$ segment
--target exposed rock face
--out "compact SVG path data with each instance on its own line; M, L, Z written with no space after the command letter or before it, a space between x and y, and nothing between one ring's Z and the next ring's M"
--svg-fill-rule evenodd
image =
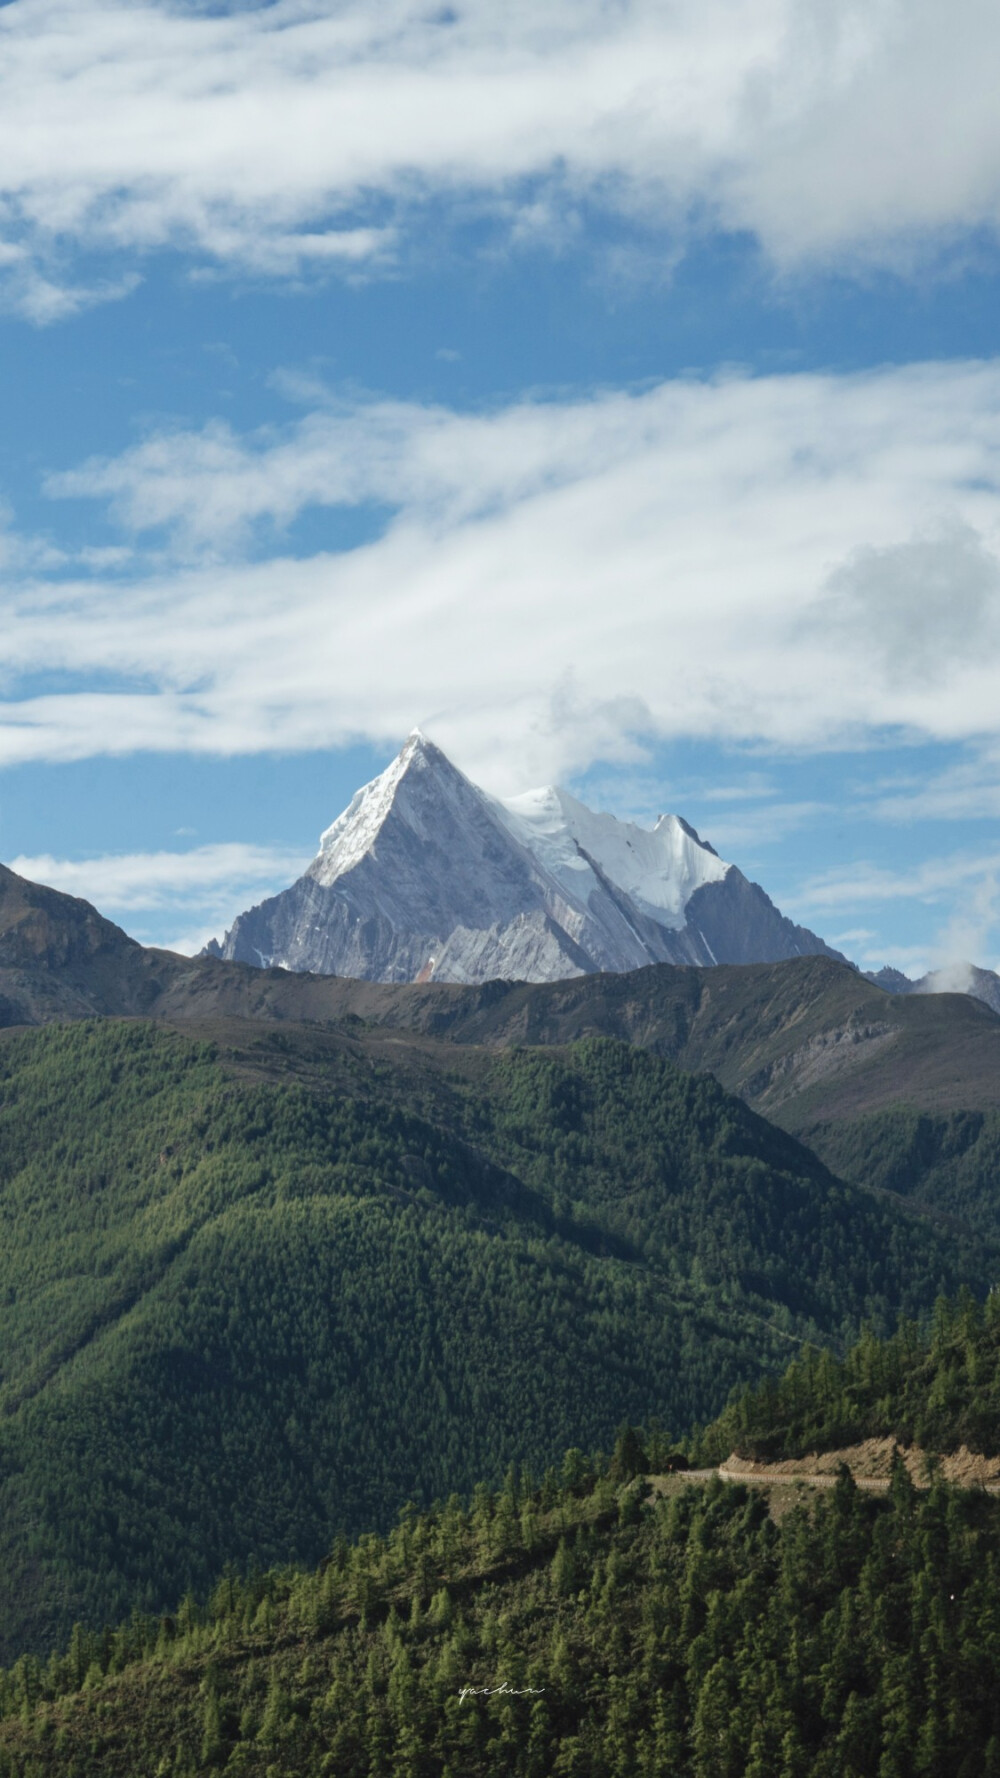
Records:
M85 901L31 882L0 866L0 1026L44 1022L50 1019L86 1017L112 1010L127 1015L143 1012L161 990L161 964L168 954L146 950Z
M0 865L0 968L29 968L42 965L63 971L91 961L102 952L111 954L125 948L139 952L141 947L95 910L89 903L22 878Z
M681 818L663 815L651 831L591 811L563 790L551 788L502 802L477 789L434 745L415 732L387 771L357 793L348 808L322 837L319 854L298 883L238 917L222 944L208 947L212 955L262 966L394 982L437 980L474 982L497 978L544 981L601 971L621 972L659 962L709 965L726 962L771 961L817 953L840 957L815 935L785 919L762 890L726 863Z

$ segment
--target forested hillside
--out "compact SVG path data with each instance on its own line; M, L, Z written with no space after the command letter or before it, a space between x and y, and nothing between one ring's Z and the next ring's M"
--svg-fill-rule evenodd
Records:
M890 1338L881 1340L869 1329L841 1360L829 1352L807 1348L781 1375L739 1395L700 1441L705 1460L719 1460L734 1448L751 1457L787 1457L844 1447L869 1438L893 1437L903 1445L917 1444L933 1454L951 1453L963 1445L987 1456L1000 1455L1000 1292L993 1290L983 1306L965 1291L957 1302L939 1301L927 1329L905 1320Z
M655 1494L634 1470L662 1457L623 1434L613 1465L594 1469L576 1452L540 1487L511 1473L497 1494L483 1488L421 1516L407 1509L388 1538L336 1543L317 1572L224 1576L204 1608L189 1599L167 1617L134 1616L115 1633L74 1632L63 1651L43 1663L24 1657L0 1679L0 1771L4 1778L186 1778L223 1771L255 1778L763 1778L996 1778L1000 1770L1000 1627L996 1604L1000 1557L1000 1503L939 1484L921 1496L898 1465L887 1498L863 1496L846 1475L826 1495L661 1477Z
M707 1080L692 1080L658 1057L599 1040L563 1052L483 1054L449 1081L426 1081L347 1043L336 1069L321 1047L308 1083L281 1079L282 1034L269 1047L274 1080L246 1079L212 1047L145 1024L104 1021L7 1036L0 1052L0 1624L5 1651L47 1646L78 1617L91 1624L167 1605L186 1586L204 1590L227 1562L316 1561L334 1534L387 1526L400 1504L498 1480L514 1459L540 1470L569 1444L606 1449L619 1419L657 1416L676 1433L719 1410L734 1384L782 1367L803 1337L840 1340L869 1317L886 1328L965 1280L985 1291L998 1264L990 1250L835 1181L811 1155Z
M198 1036L207 1026L246 1025L262 1035L299 1042L304 1031L333 1038L363 1027L371 1045L395 1043L399 1051L503 1049L524 1045L554 1047L601 1034L669 1057L686 1070L713 1073L726 1089L812 1146L834 1173L864 1187L884 1187L961 1220L992 1240L1000 1236L993 1181L1000 1144L1000 1019L980 1001L961 994L892 995L834 958L808 955L773 964L700 968L665 965L549 983L494 981L465 987L444 982L391 984L309 975L144 949L84 902L29 882L0 866L0 1028L55 1020L139 1015L166 1019Z
M839 1176L904 1195L922 1207L939 1210L962 1219L992 1239L1000 1235L1000 1115L995 1111L969 1110L932 1113L904 1104L859 1118L835 1122L826 1121L802 1130L802 1136Z

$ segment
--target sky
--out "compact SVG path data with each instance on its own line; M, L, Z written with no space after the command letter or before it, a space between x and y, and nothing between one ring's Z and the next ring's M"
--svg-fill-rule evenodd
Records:
M1000 115L995 95L1000 13L982 0L547 0L486 4L5 0L0 26L0 859L25 875L88 898L142 941L192 951L301 872L334 816L419 724L474 780L500 795L559 780L594 805L643 822L677 811L794 916L868 968L1000 963Z

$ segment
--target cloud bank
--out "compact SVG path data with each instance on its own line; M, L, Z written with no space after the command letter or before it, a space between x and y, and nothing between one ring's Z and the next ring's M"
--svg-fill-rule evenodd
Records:
M778 267L818 262L908 264L1000 219L1000 112L994 99L1000 16L985 0L957 0L946 10L932 0L732 0L547 0L503 6L468 0L441 9L398 0L379 5L291 0L227 10L136 0L13 0L0 9L0 255L9 299L41 321L100 298L101 282L80 283L65 268L81 248L131 256L166 247L275 277L333 264L355 271L405 251L410 221L429 201L491 208L518 235L558 232L583 204L676 241L706 227L751 233Z

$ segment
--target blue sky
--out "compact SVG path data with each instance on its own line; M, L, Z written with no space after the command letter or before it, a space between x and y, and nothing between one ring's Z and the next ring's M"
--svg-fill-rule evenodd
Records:
M1000 250L1000 121L991 77L1000 25L987 5L784 0L424 6L279 0L267 6L9 0L0 9L0 565L4 597L0 741L0 858L89 899L143 940L191 949L299 872L323 828L418 722L480 783L504 793L556 778L619 814L682 813L789 911L869 966L1000 961L1000 499Z

